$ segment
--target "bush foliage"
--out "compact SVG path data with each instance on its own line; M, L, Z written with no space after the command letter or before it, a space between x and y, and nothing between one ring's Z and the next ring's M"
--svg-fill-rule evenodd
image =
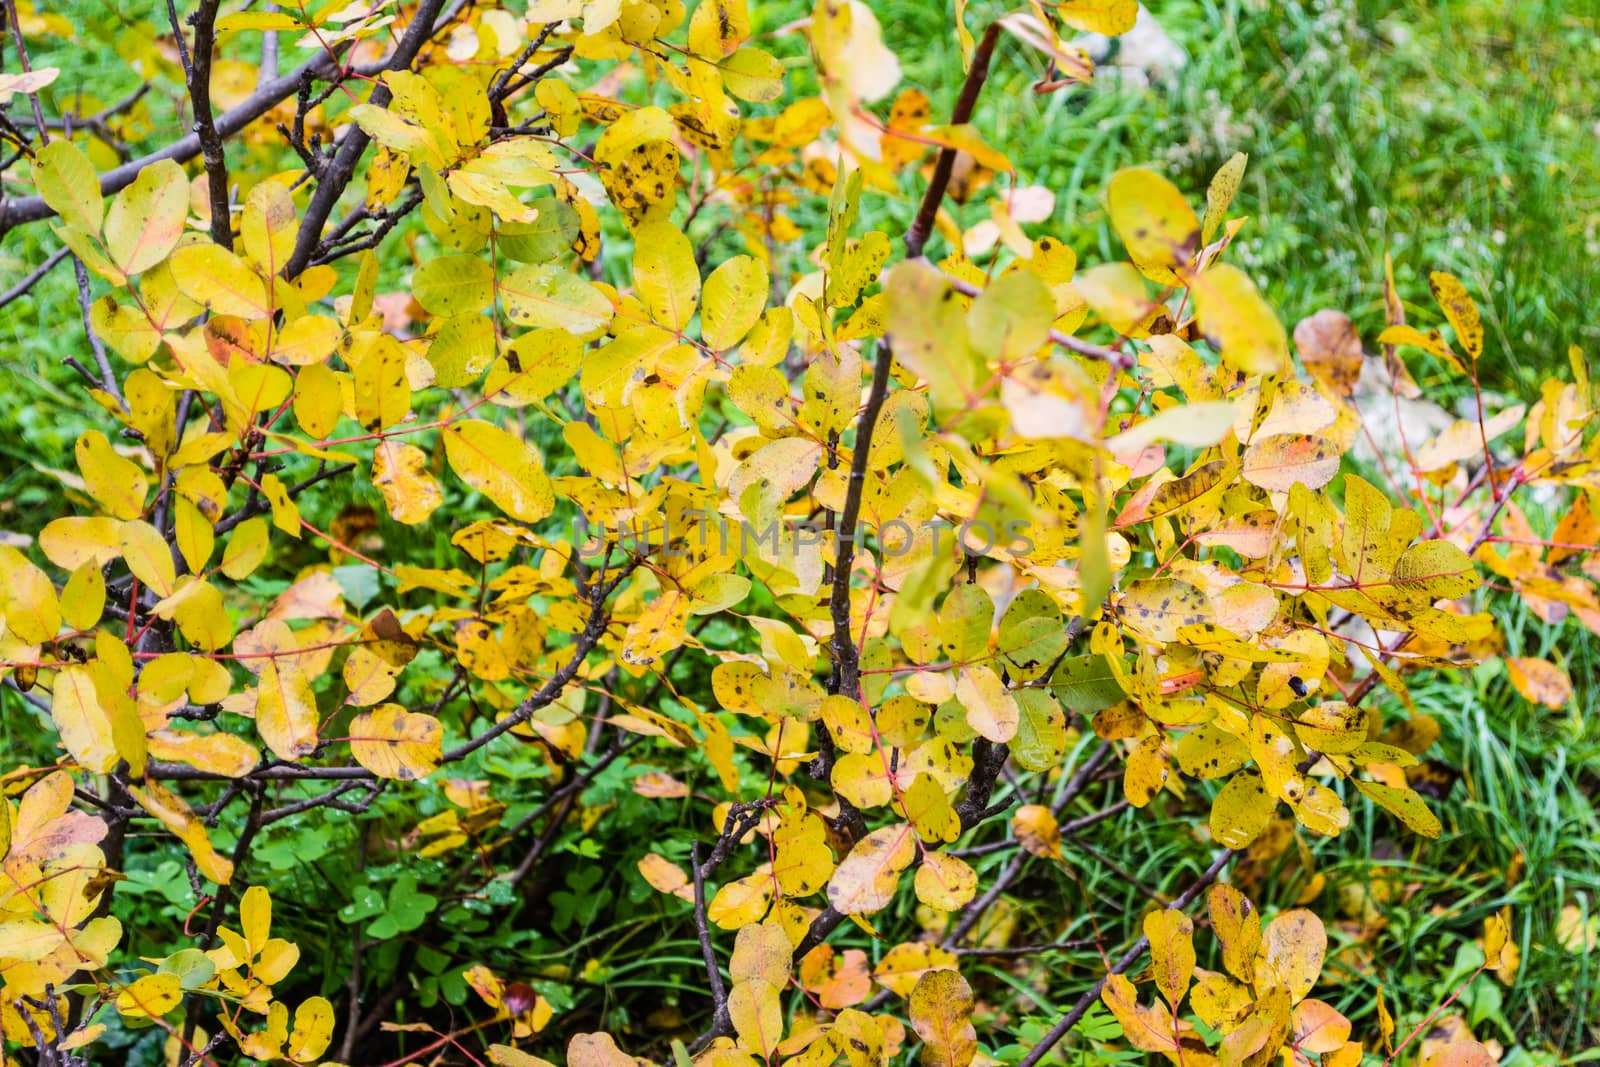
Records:
M1507 595L1600 632L1593 382L1576 348L1530 403L1476 412L1364 474L1347 456L1365 434L1356 381L1381 367L1398 401L1417 396L1414 365L1478 393L1486 330L1463 283L1435 270L1428 304L1386 282L1387 327L1366 342L1337 308L1285 327L1228 251L1248 221L1232 203L1249 161L1236 154L1200 192L1138 167L1115 173L1103 201L1128 260L1086 264L1053 233L1053 201L973 119L991 67L1026 55L1050 94L1094 76L1074 34L1125 32L1137 5L1116 0L1024 4L986 24L955 4L959 88L949 115L908 86L869 3L821 0L804 22L772 26L745 0L564 0L197 5L122 50L146 84L124 100L96 101L25 60L31 44L76 28L46 6L5 0L16 71L0 75L11 153L0 227L48 227L60 243L5 295L19 301L60 262L76 272L82 305L40 308L41 320L85 338L73 362L98 410L35 540L0 546L8 764L0 768L0 996L7 1055L27 1062L629 1064L753 1065L1167 1060L1181 1064L1495 1063L1495 1047L1443 1010L1469 986L1517 974L1517 917L1489 910L1476 952L1433 1010L1397 1026L1380 987L1356 1013L1339 990L1370 969L1344 910L1321 898L1310 844L1378 819L1415 855L1450 820L1448 768L1428 756L1441 728L1410 696L1416 679L1487 664L1529 701L1563 709L1574 685L1552 659L1506 654L1494 606ZM1109 821L1162 817L1173 890L1152 890L1085 835ZM1108 877L1146 896L1023 905L1030 863L1080 886ZM1545 537L1518 503L1532 496L1562 511ZM1088 967L1054 976L1048 962L1074 952Z

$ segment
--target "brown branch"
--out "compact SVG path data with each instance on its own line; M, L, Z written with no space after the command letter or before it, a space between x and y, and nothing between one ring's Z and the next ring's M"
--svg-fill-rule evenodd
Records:
M196 30L191 64L187 64L188 87L194 113L194 132L199 137L207 180L211 213L210 232L215 243L231 250L233 246L230 210L229 179L223 142L214 118L210 95L211 68L215 43L215 26L220 0L202 0L192 20ZM181 30L175 26L181 50L183 37Z
M180 61L180 65L185 74L186 80L192 78L193 65L176 7L175 0L166 0L166 5L169 23L173 32Z
M859 417L845 502L839 516L838 539L829 606L833 625L831 644L835 667L832 692L851 697L859 696L859 654L850 634L850 584L861 500L867 473L867 466L875 425L886 396L893 355L888 341L880 338L875 349L873 375L866 404ZM920 257L949 183L956 153L953 148L943 148L916 217L903 241L908 259ZM985 32L951 115L952 125L969 122L989 70L990 62L999 37L1000 25L994 22Z
M706 873L700 861L700 846L697 840L691 847L691 863L693 878L694 908L694 921L701 950L706 969L714 1006L712 1029L718 1031L732 1028L727 1005L728 996L714 948L707 911L705 884ZM731 826L733 821L730 816L727 826Z
M295 248L284 270L285 277L293 279L308 267L319 248L323 229L370 143L370 137L357 125L351 125L332 162L324 168L298 231ZM422 0L400 41L384 67L384 71L404 69L409 66L431 34L443 0ZM368 103L375 107L385 108L393 96L387 85L380 82L371 93Z
M907 258L920 257L933 229L937 214L952 175L957 149L945 146L939 152L933 173L915 219L905 238ZM976 49L951 117L952 126L970 122L979 95L989 73L991 60L1000 34L1000 23L990 23Z

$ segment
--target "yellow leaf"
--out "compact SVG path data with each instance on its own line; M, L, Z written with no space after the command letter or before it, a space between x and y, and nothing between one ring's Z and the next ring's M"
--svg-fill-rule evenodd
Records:
M1016 701L996 672L991 668L982 664L963 666L959 671L956 689L956 698L965 710L967 723L982 736L995 743L1004 743L1015 737L1020 719L1020 713Z
M104 225L105 248L114 264L125 274L139 274L166 259L178 242L188 213L189 199L189 182L181 167L171 160L161 160L143 168L133 182L119 193L108 210Z
M957 957L946 949L928 942L909 942L894 946L885 953L873 971L873 978L886 988L903 997L909 996L922 977L931 971L956 968Z
M295 379L293 410L300 428L311 437L319 439L326 437L333 429L342 413L342 398L337 374L324 364L316 363L301 369Z
M1516 690L1527 700L1558 710L1566 706L1573 693L1573 685L1567 672L1558 666L1546 660L1528 657L1512 657L1505 660L1509 676Z
M1240 981L1249 982L1253 980L1255 958L1261 943L1261 918L1253 903L1238 890L1229 885L1217 884L1208 891L1207 904L1213 932L1219 943L1224 967Z
M1305 999L1295 1006L1292 1018L1292 1044L1304 1052L1323 1054L1335 1052L1344 1046L1350 1037L1351 1025L1349 1020L1327 1003L1314 999Z
M741 1046L754 1052L770 1062L773 1054L783 1037L783 1011L778 989L764 979L756 978L736 984L728 995L727 1010Z
M320 996L313 996L302 1002L295 1011L294 1025L285 1048L285 1054L296 1063L306 1064L316 1062L322 1055L330 1043L335 1019L332 1006L328 1000Z
M1327 935L1322 921L1308 909L1296 908L1279 914L1266 924L1262 934L1262 942L1254 963L1254 980L1258 990L1263 990L1272 985L1279 985L1287 989L1293 1002L1298 1002L1307 996L1320 975L1327 948Z
M1057 15L1066 26L1085 32L1114 36L1128 32L1133 26L1137 18L1138 10L1137 0L1058 0L1055 6Z
M969 865L959 858L942 851L928 851L914 878L914 887L917 897L922 903L939 911L950 912L963 907L975 897L977 888L977 874Z
M1156 441L1168 441L1191 448L1207 448L1221 441L1233 427L1236 415L1236 406L1233 402L1204 401L1175 405L1102 442L1107 450L1119 454L1137 453Z
M84 152L68 140L58 139L39 149L33 162L33 179L40 195L51 208L67 223L90 235L99 235L104 209L98 175L92 162Z
M156 781L150 780L143 787L129 786L129 792L136 801L187 845L201 874L220 885L228 884L232 878L234 869L231 861L217 853L210 843L204 824L181 798Z
M1110 1010L1122 1028L1124 1037L1136 1048L1147 1052L1176 1053L1180 1047L1174 1032L1174 1021L1166 1011L1155 1007L1140 1004L1133 984L1123 974L1113 974L1108 976L1101 993L1101 1000Z
M402 523L414 525L425 521L443 502L441 489L428 468L428 456L418 448L385 438L374 447L372 482L382 495L391 517Z
M975 1000L971 988L957 970L939 969L924 973L911 992L909 1010L912 1028L924 1043L921 1061L926 1067L968 1067L977 1054L977 1036L972 1021Z
M163 619L176 621L183 636L200 650L208 652L214 651L226 645L233 635L233 627L219 590L208 582L190 575L184 575L178 579L174 593L160 601L154 607L155 614Z
M399 423L410 414L412 393L407 373L407 351L396 340L386 335L379 335L366 343L355 346L348 357L352 370L353 416L368 430L382 429Z
M363 707L375 704L390 695L395 687L395 680L404 661L397 662L385 653L381 643L378 647L363 645L353 650L343 666L342 675L349 692L346 703Z
M212 525L193 501L181 496L174 501L173 510L174 538L185 563L192 573L200 573L204 570L213 550L215 538Z
M500 292L507 316L515 324L532 327L561 329L578 336L589 334L607 325L611 320L614 310L611 301L590 283L564 267L551 263L522 267L501 279Z
M1408 787L1390 785L1378 782L1355 781L1356 788L1364 795L1387 810L1413 831L1428 838L1437 838L1443 829L1439 820L1427 807L1420 795Z
M1213 801L1209 822L1213 837L1226 848L1245 849L1264 831L1276 808L1276 799L1266 788L1259 773L1248 769L1236 774L1226 783Z
M266 474L261 480L262 493L266 496L271 507L274 527L282 532L298 539L300 535L302 521L299 510L278 474Z
M98 774L106 773L116 764L119 758L113 734L113 723L110 715L100 702L90 669L82 666L63 667L56 677L52 697L51 714L61 738L62 744L84 770Z
M252 886L241 896L239 908L241 928L252 957L258 956L269 942L272 917L272 903L269 891L263 886Z
M987 144L976 126L969 124L930 127L923 130L920 135L924 139L945 148L965 153L978 165L996 171L1013 171L1013 165L1005 154Z
M1328 484L1338 472L1341 456L1338 447L1324 437L1295 433L1286 433L1264 437L1251 443L1244 454L1242 476L1253 485L1276 492L1288 492L1297 483L1314 490Z
M101 567L92 561L86 561L74 571L63 588L60 598L60 608L62 616L68 626L79 631L89 630L97 624L103 613L106 595L105 583Z
M1245 153L1235 153L1214 175L1208 187L1206 211L1202 226L1202 242L1207 244L1211 241L1222 224L1237 192L1247 165L1248 157Z
M1156 578L1138 580L1130 583L1118 604L1118 610L1128 627L1152 640L1165 643L1177 641L1181 627L1201 624L1210 620L1213 611L1206 595L1198 586L1176 579Z
M0 923L0 944L4 945L3 955L8 968L17 963L30 963L48 957L66 942L65 932L54 924L30 919L14 919Z
M1176 269L1187 266L1200 246L1201 225L1182 193L1166 179L1146 168L1126 168L1113 175L1107 187L1107 198L1111 224L1127 248L1131 260L1144 276L1162 285L1182 285L1184 279Z
M238 736L227 733L198 734L171 730L155 730L148 735L148 754L151 759L177 762L232 778L242 778L259 764L259 754L255 748Z
M0 593L4 598L0 602L11 636L28 644L41 644L55 639L61 627L62 613L55 587L44 571L27 559L16 549L9 546L0 546Z
M505 1044L491 1044L487 1050L488 1061L498 1067L555 1067L551 1063L524 1051Z
M173 277L184 294L217 314L236 316L251 321L267 318L273 310L264 281L242 258L214 243L204 242L183 247L173 253L171 263Z
M712 348L720 351L738 345L761 318L770 293L770 279L766 266L752 256L735 256L721 263L705 280L701 310L701 331L703 340Z
M135 519L142 511L149 484L142 468L114 452L105 435L97 431L90 431L81 435L76 442L75 455L88 492L108 515L121 519Z
M1013 816L1012 823L1013 834L1022 848L1031 854L1045 859L1061 859L1061 839L1056 818L1047 806L1030 804L1019 807Z
M413 279L413 291L418 303L432 315L451 316L478 312L489 306L494 296L494 270L488 263L476 256L462 255L444 255L427 261L417 270Z
M170 596L175 591L177 576L171 550L164 538L152 525L141 520L129 520L123 524L120 533L120 548L130 570L139 581L163 598Z
M838 866L828 886L829 899L834 908L847 915L870 914L881 910L892 901L901 874L916 858L916 834L911 824L898 824L873 831L855 843L850 852Z
M755 47L744 47L717 63L726 90L729 94L747 102L764 103L775 100L783 94L785 69L782 62L767 52Z
M638 862L637 867L640 873L651 886L658 891L676 896L680 899L692 902L694 898L694 892L688 875L679 867L657 853L650 852Z
M258 182L247 194L240 218L240 244L246 254L269 277L277 275L288 262L296 243L298 232L296 212L290 191L285 184L275 180Z
M248 577L265 558L269 547L269 529L265 520L259 517L252 517L238 524L232 531L219 568L224 575L237 581Z
M634 285L652 318L661 325L676 331L684 330L694 314L700 290L700 277L693 250L686 236L668 221L652 221L640 226L636 232L633 262ZM701 9L716 0L703 0Z
M156 973L143 976L126 986L118 993L115 1003L118 1012L124 1016L137 1019L159 1017L176 1008L183 998L179 975L171 973Z
M1430 274L1430 288L1443 313L1455 332L1457 341L1473 361L1481 356L1483 349L1484 332L1478 309L1460 281L1449 273L1435 271Z
M1197 321L1206 336L1219 349L1223 363L1249 374L1278 374L1289 367L1288 338L1283 326L1246 274L1227 264L1215 264L1191 278L1190 287L1195 300Z
M901 798L905 814L915 827L920 838L929 844L951 843L961 834L960 819L951 805L944 789L933 775L927 772L918 772L909 789L905 790Z
M715 61L733 54L751 33L751 21L745 0L700 0L691 17L688 32L688 46L696 55Z
M1162 789L1170 774L1163 734L1157 733L1144 737L1130 753L1127 760L1123 782L1124 794L1129 803L1135 807L1146 807Z
M309 680L292 659L279 660L269 659L261 669L258 685L256 715L258 733L274 754L283 759L294 760L310 754L317 748L319 719L315 699Z
M1168 908L1147 913L1143 923L1144 933L1149 942L1156 985L1175 1011L1187 992L1194 973L1196 958L1193 942L1193 921L1179 910Z
M63 569L74 570L88 562L100 568L120 557L120 520L106 516L73 516L52 520L39 534L39 546L50 562Z
M536 403L573 380L583 360L583 346L566 330L532 330L517 338L491 368L483 385L483 393L496 404L518 407Z
M359 763L380 777L408 781L425 777L439 766L443 727L434 716L409 712L398 704L385 704L355 717L350 726L350 741L352 752Z
M529 444L510 433L483 421L469 420L448 425L443 434L447 461L456 474L469 485L481 492L509 516L524 522L536 522L550 514L554 506L553 489L537 451Z

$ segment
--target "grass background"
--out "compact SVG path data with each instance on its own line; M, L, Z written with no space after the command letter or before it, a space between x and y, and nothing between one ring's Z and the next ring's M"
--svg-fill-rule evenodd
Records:
M1190 57L1174 84L1151 92L1107 82L1041 97L1030 92L1044 65L1007 42L975 122L1014 159L1021 181L1057 192L1056 229L1088 264L1121 256L1099 200L1108 175L1124 165L1153 164L1199 200L1213 170L1237 150L1252 158L1234 209L1252 216L1236 252L1290 324L1324 306L1348 310L1370 339L1380 323L1383 254L1394 255L1399 286L1418 322L1434 323L1425 274L1446 268L1464 279L1486 314L1489 385L1506 393L1533 393L1543 375L1563 367L1569 343L1595 351L1600 217L1600 116L1591 99L1600 78L1600 10L1592 3L1251 2L1247 0L1176 0L1151 6ZM1414 690L1418 704L1444 727L1436 755L1462 776L1440 809L1447 828L1441 841L1421 844L1358 803L1355 826L1339 841L1310 843L1321 882L1316 908L1344 918L1332 932L1342 960L1360 962L1326 995L1355 1019L1359 1035L1375 1032L1377 987L1405 1032L1454 991L1474 965L1484 916L1511 903L1523 964L1509 987L1485 976L1465 989L1456 1005L1480 1037L1501 1042L1509 1065L1600 1060L1600 974L1569 929L1600 921L1600 822L1595 809L1600 729L1591 713L1599 667L1592 639L1575 621L1548 628L1511 603L1501 614L1513 654L1548 656L1565 665L1579 687L1574 704L1560 713L1529 706L1496 669L1432 677ZM51 514L60 486L32 465L70 465L71 441L97 418L61 358L84 351L69 267L61 266L27 299L0 310L0 529L27 536ZM1180 836L1190 812L1164 801L1153 810L1100 824L1086 844L1120 858L1126 871L1114 875L1084 853L1070 853L1066 871L1035 862L1016 889L1017 941L1094 934L1088 907L1136 922L1146 897L1185 884L1197 847ZM661 997L702 985L692 932L681 916L648 912L602 932L594 901L626 893L633 856L566 874L571 913L600 961L573 999L604 1017L643 1017ZM103 102L127 92L109 55L136 47L158 4L67 0L60 9L85 31L80 42L42 41L35 63L63 66L62 85L94 84ZM1103 964L1093 951L988 967L980 993L1021 1042L1048 1025ZM927 0L872 0L906 76L947 113L959 70L948 5ZM8 287L55 244L47 228L34 225L0 244L0 290ZM485 930L526 967L564 947ZM802 0L751 3L767 30L807 14ZM1305 877L1281 877L1261 892L1268 909L1290 905L1308 887ZM877 227L903 226L910 204L878 199L863 211ZM633 798L622 770L599 783L593 803ZM671 829L635 821L621 849L641 848ZM1002 5L974 0L968 24L980 28ZM1070 1061L1105 1062L1080 1043L1064 1052ZM1081 800L1083 811L1115 794L1111 783ZM1448 406L1451 383L1423 381ZM0 746L27 745L7 724ZM1101 925L1111 944L1126 932Z

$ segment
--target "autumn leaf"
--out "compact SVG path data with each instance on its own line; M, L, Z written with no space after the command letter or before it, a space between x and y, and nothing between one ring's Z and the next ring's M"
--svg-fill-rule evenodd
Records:
M911 992L909 1011L912 1027L923 1042L922 1063L930 1067L965 1067L973 1061L977 1051L977 1036L972 1021L974 998L970 987L957 971L940 969L925 972Z

